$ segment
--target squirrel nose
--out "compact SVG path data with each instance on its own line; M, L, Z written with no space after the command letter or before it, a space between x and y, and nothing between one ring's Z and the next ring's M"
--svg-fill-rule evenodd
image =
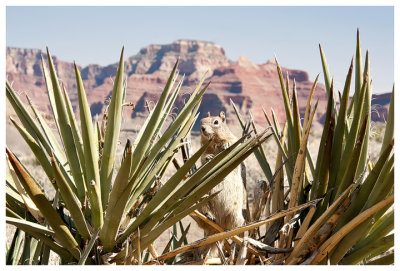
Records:
M205 126L201 126L202 133L203 132L206 130Z

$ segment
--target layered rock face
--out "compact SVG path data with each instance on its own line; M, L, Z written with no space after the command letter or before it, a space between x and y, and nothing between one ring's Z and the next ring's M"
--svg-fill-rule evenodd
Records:
M284 122L285 114L280 86L275 64L270 61L260 65L252 63L244 56L239 57L237 61L230 60L226 57L224 49L219 45L209 42L186 40L176 40L172 44L162 45L151 45L140 50L138 54L125 60L125 72L127 79L127 92L126 101L136 104L135 111L124 110L124 114L132 118L147 115L146 101L152 104L156 103L172 69L178 57L180 58L179 73L185 76L180 96L177 100L176 105L179 109L205 73L207 80L212 82L204 96L200 111L200 118L208 113L217 114L221 111L227 112L228 120L232 121L237 120L230 105L230 100L236 103L241 111L246 116L250 109L257 123L263 126L267 126L262 107L268 112L273 108L280 122ZM8 81L13 83L13 87L21 95L21 99L25 101L24 93L28 95L40 110L48 113L50 110L41 68L41 54L46 61L46 54L39 50L31 49L7 48L6 72ZM104 101L111 96L113 82L117 69L117 63L103 67L99 65L90 65L84 68L79 67L93 115L101 115L104 108ZM74 108L77 109L76 85L73 64L52 57L60 80L68 92ZM291 87L295 78L301 115L305 110L305 104L312 84L307 73L303 71L282 68L284 75L288 74ZM313 100L319 99L319 104L316 119L322 118L326 105L326 94L323 86L318 83ZM382 117L388 104L387 99L377 99L381 102L380 110Z

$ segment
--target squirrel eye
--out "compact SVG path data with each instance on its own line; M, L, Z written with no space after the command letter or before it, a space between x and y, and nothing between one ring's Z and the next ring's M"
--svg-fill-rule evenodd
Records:
M218 120L215 120L214 123L216 125L218 125L219 121L218 123Z

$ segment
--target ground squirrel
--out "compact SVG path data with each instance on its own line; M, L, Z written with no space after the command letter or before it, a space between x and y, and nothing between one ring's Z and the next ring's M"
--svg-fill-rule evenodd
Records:
M225 179L212 189L210 193L221 191L214 199L200 209L199 211L214 219L216 223L226 230L241 226L244 224L244 220L242 212L244 205L244 201L245 189L239 166L225 177ZM211 116L209 112L207 117L202 119L200 124L201 136L201 144L203 145L211 139L212 141L201 157L201 163L203 164L209 161L214 156L228 147L238 140L231 132L226 124L226 120L224 112L221 112L219 116ZM204 229L206 234L209 235L217 232L211 230L199 219L195 219L199 226Z

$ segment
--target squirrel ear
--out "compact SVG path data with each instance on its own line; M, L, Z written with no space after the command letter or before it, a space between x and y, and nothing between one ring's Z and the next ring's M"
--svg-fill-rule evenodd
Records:
M220 115L219 115L223 122L225 122L226 117L225 119L225 114L222 110L220 113Z
M207 113L207 117L210 117L211 115L209 111Z

